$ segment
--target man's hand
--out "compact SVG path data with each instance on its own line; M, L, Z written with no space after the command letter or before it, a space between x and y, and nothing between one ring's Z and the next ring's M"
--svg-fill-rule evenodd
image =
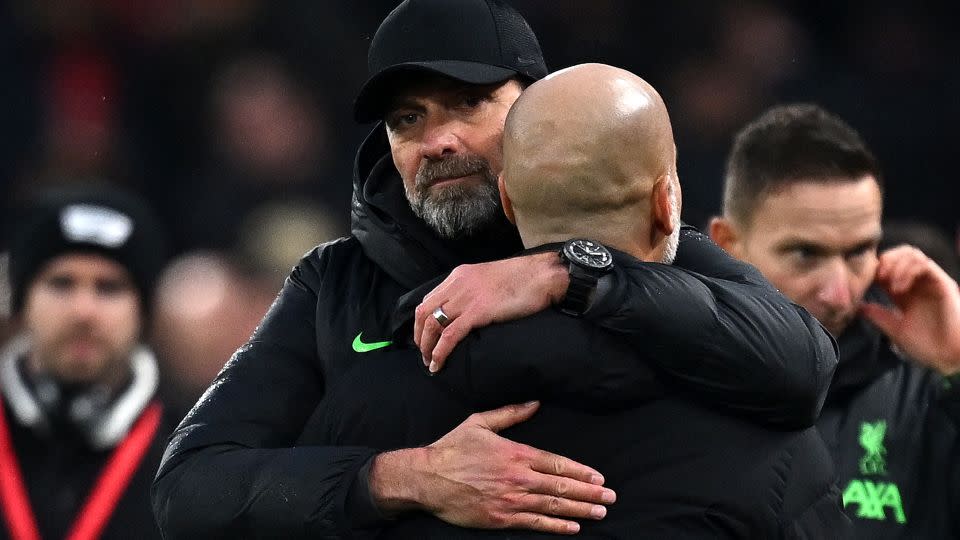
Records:
M433 373L439 370L454 347L473 329L494 323L518 319L541 311L562 299L569 283L568 273L555 251L479 264L458 266L445 280L426 296L416 310L414 330L414 338L421 351L425 363ZM444 328L432 315L440 307L450 320Z
M510 441L495 433L530 418L539 406L538 401L521 405L512 405L472 415L452 431L426 448L384 453L375 458L370 475L371 494L385 513L414 509L424 510L456 526L492 529L517 528L561 534L575 534L581 525L567 518L600 520L606 515L606 504L614 503L616 496L612 490L602 487L604 480L598 471L567 458Z
M907 355L945 375L949 375L960 372L960 289L957 284L949 275L918 249L910 246L899 246L883 253L880 257L875 282L887 292L895 305L893 309L873 303L863 304L862 314L890 338L893 343Z

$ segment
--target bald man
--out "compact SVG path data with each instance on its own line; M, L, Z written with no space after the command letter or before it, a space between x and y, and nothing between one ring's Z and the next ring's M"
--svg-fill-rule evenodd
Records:
M741 276L724 284L672 266L679 237L680 188L675 165L675 152L668 114L658 92L631 73L604 65L585 65L565 70L529 87L507 117L504 138L504 169L499 181L504 207L530 252L554 257L569 238L588 237L579 254L601 254L640 278L636 283L605 283L630 295L606 294L606 305L592 304L589 310L649 310L648 317L676 319L673 332L654 333L634 342L603 327L586 337L572 330L579 318L557 316L553 310L530 315L521 327L514 323L497 324L471 332L432 378L407 358L418 350L398 348L379 363L354 369L349 377L377 399L359 400L355 384L342 383L333 388L308 424L298 445L361 445L379 448L407 447L435 440L472 412L528 400L522 424L473 413L460 426L494 430L514 440L592 465L602 472L616 499L586 511L572 532L586 538L841 538L848 523L841 510L828 454L814 430L772 430L712 410L672 384L669 374L654 368L659 360L707 355L725 344L697 337L752 311L740 298L756 303L780 296L752 270L728 258L728 274ZM542 533L483 531L458 527L456 516L408 512L382 529L378 538L540 538ZM389 514L410 509L401 485L385 490L395 496L379 500L381 510ZM419 302L429 284L401 300L401 314ZM370 472L371 493L384 493L376 466ZM563 354L546 357L537 351L547 339ZM431 326L418 319L415 332L422 344ZM745 330L764 334L764 320L758 318ZM427 296L418 311L444 292L442 286ZM449 488L439 481L426 488L442 492ZM443 467L442 455L432 465Z
M665 105L656 90L640 78L617 68L593 63L560 71L523 93L507 117L504 136L504 168L499 180L506 214L516 224L526 248L580 236L588 237L649 262L671 263L676 254L679 235L680 185L676 170L676 154L670 121Z

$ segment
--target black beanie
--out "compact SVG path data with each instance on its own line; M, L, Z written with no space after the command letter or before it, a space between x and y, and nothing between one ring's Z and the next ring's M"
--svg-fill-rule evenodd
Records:
M51 259L66 253L94 253L112 259L127 269L140 293L144 315L148 314L155 283L165 261L165 241L158 221L145 203L132 194L113 188L95 188L87 186L82 188L66 188L44 191L27 203L14 223L10 247L9 274L13 313L19 313L23 306L25 293L37 272Z

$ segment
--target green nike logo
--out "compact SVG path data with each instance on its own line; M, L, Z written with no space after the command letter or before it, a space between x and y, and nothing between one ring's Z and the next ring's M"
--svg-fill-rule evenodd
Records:
M392 341L384 341L369 343L365 343L361 340L362 332L353 339L352 347L355 352L362 353L384 348L392 344Z

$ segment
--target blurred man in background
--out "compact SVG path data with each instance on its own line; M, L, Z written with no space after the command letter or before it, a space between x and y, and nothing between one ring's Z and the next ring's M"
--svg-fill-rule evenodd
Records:
M712 221L709 232L716 242L736 256L756 266L782 292L811 312L840 340L840 362L818 426L837 463L844 504L860 538L960 538L960 520L955 508L960 496L960 472L957 404L960 398L960 290L954 280L915 247L901 246L877 255L881 238L882 178L877 161L857 132L838 118L813 105L790 105L772 108L742 130L736 138L727 165L723 216Z
M88 190L46 191L22 214L11 245L9 270L14 318L22 332L5 346L0 356L0 470L4 471L0 501L4 522L0 537L20 539L53 538L159 538L150 510L147 490L170 427L157 396L158 372L155 356L141 343L154 283L162 265L162 239L154 217L139 201L121 194Z

